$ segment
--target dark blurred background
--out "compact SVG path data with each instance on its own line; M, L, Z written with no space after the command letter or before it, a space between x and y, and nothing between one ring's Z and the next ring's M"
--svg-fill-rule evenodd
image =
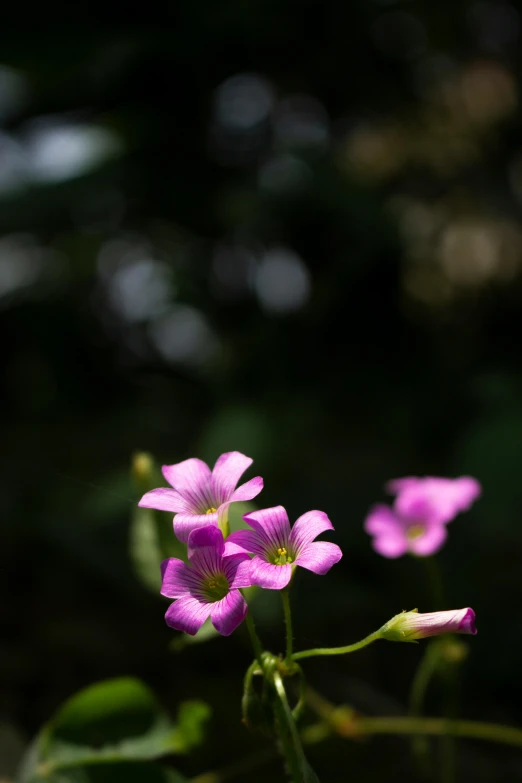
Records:
M24 745L67 696L97 679L129 673L144 678L172 711L187 696L208 700L214 712L205 749L177 766L190 776L241 758L262 743L240 724L241 678L251 656L245 631L175 651L163 617L167 603L140 583L129 551L130 520L139 492L129 475L133 453L144 449L166 464L196 455L212 463L222 451L239 449L256 460L246 477L264 476L263 506L285 504L292 519L312 507L328 511L345 556L326 578L300 572L293 594L297 648L354 642L403 608L475 607L479 630L462 670L460 713L469 718L512 723L521 722L522 392L520 333L522 293L522 204L521 17L517 6L499 0L446 3L369 0L355 2L181 2L160 20L145 8L143 24L56 26L41 33L0 31L0 313L2 333L2 497L0 647L0 778L9 780ZM477 476L485 493L470 513L455 520L439 560L447 583L447 607L433 606L421 561L387 561L374 553L361 525L371 503L385 499L381 485L392 476L421 474ZM335 703L348 702L367 715L405 714L409 686L423 647L382 643L354 656L306 662L310 683ZM333 739L310 750L310 760L325 781L417 780L404 738L377 738L366 744ZM514 781L522 772L520 752L462 741L459 756L460 780ZM278 595L266 595L255 603L256 622L267 645L277 651L284 644ZM279 761L248 776L253 781L284 779ZM441 714L439 681L429 691L427 711Z

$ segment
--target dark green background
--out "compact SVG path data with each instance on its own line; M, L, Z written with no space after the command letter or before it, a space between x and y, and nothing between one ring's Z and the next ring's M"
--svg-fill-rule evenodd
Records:
M173 653L168 646L174 634L163 623L166 603L141 587L129 557L129 519L137 497L129 475L132 453L142 448L168 464L196 455L212 463L222 451L238 449L255 458L250 474L265 477L262 505L284 504L292 519L312 507L328 511L345 556L327 577L299 573L293 598L297 647L354 642L403 608L475 607L479 631L462 672L461 715L514 724L521 720L522 399L520 353L522 163L518 10L504 2L280 2L184 2L138 23L96 24L78 7L84 23L50 25L42 34L7 25L0 33L0 109L0 314L2 334L2 576L0 674L1 752L5 775L13 771L10 759L67 696L99 678L132 673L143 678L172 710L186 696L207 699L215 709L207 746L178 767L190 776L243 757L265 740L250 736L239 721L240 679L251 657L243 628L230 637ZM389 477L425 473L451 476L470 473L482 481L485 497L454 523L440 561L447 583L447 607L433 606L421 561L386 561L373 553L361 523ZM336 703L348 702L369 715L405 714L409 685L423 647L379 644L352 657L307 662L310 683ZM363 745L337 740L312 750L310 760L325 781L417 780L404 739L379 739ZM101 128L118 140L115 151L86 170L39 175L35 162L44 134L77 126ZM273 310L259 294L266 252L295 252L292 270L309 276L309 294L296 309ZM461 743L460 780L514 780L522 771L521 755L491 746ZM154 301L142 279L133 278L134 309L115 298L115 276L150 259L160 293ZM272 650L282 649L282 620L277 596L270 595L255 607L260 632ZM158 325L174 338L176 355L166 359L154 339ZM274 763L249 780L283 779L282 765ZM429 712L441 713L439 682L429 693ZM55 159L68 151L62 136ZM284 283L275 276L268 297Z

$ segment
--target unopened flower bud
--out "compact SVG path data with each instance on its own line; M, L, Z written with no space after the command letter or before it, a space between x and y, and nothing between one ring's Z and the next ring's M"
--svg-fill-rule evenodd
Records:
M154 466L154 462L152 456L146 452L138 452L133 455L131 469L133 477L137 482L139 484L147 483L152 477Z
M420 639L447 633L476 634L475 615L474 610L468 607L463 609L426 613L419 613L417 609L410 611L405 611L395 616L384 625L381 630L381 638L391 641L399 641L410 642Z

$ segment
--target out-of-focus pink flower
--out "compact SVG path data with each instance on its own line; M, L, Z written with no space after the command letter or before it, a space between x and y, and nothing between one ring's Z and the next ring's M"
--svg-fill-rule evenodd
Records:
M389 558L396 558L408 552L421 556L431 555L441 548L447 536L446 524L452 521L458 513L468 510L472 504L481 495L481 487L478 481L471 477L464 476L456 479L433 477L407 477L390 481L386 486L387 490L397 496L392 508L380 503L371 509L364 523L365 531L373 537L373 547L380 554Z

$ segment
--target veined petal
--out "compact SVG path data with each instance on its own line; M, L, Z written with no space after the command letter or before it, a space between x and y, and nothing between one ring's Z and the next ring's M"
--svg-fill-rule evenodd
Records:
M190 506L184 498L179 493L172 489L168 488L157 488L145 493L138 504L138 506L176 513L181 512L190 512Z
M247 501L252 499L258 495L262 491L264 484L262 477L257 476L235 489L230 499L232 502L239 501Z
M198 589L201 581L187 564L176 558L171 558L161 562L162 585L160 593L169 598L177 598L183 595L191 593L193 589Z
M402 533L404 527L401 521L389 506L382 504L377 504L371 508L364 522L364 529L368 534L377 536L394 533Z
M372 547L377 553L385 557L393 559L397 558L405 554L408 550L408 540L404 532L399 530L395 531L392 530L375 536L372 541Z
M260 540L267 548L276 549L286 547L290 534L290 525L286 510L281 506L274 507L248 513L242 518L258 533Z
M313 542L306 545L295 560L295 564L320 575L326 574L334 564L338 562L342 557L342 552L339 546L333 543L321 541L322 542Z
M240 553L248 553L260 555L264 555L266 549L255 530L239 530L228 536L225 542L225 554L230 555Z
M219 633L224 636L229 636L240 624L246 615L248 607L244 598L238 590L233 590L219 601L210 604L210 612L212 624Z
M292 566L288 564L286 565L277 565L271 564L256 556L251 562L252 571L251 572L251 584L259 586L268 589L282 589L286 587L291 579L292 571Z
M204 577L216 574L218 572L222 571L222 556L224 548L224 543L223 536L220 530L213 525L205 525L193 530L190 534L188 540L188 558L193 568Z
M392 641L409 642L446 633L476 634L475 613L472 608L468 607L463 609L426 613L418 613L417 610L403 612L395 616L381 628L382 638Z
M225 557L222 559L223 568L231 589L235 589L249 587L252 583L251 579L252 561L249 556L244 554Z
M237 485L239 479L248 467L252 464L253 460L237 451L233 451L221 455L216 462L212 474L211 482L213 493L219 504L231 499L232 494Z
M409 547L410 551L419 556L428 556L435 553L441 548L447 537L447 529L444 523L436 523L428 526L422 535L409 541Z
M192 458L173 465L164 465L161 470L165 478L185 499L190 506L193 513L201 513L205 506L209 508L213 506L214 500L212 496L211 479L212 474L209 467L203 461L196 458Z
M173 526L176 537L183 543L187 543L190 533L194 530L202 527L211 526L218 528L218 513L199 515L177 513L174 519Z
M296 552L300 552L306 545L314 541L317 536L327 530L333 530L333 526L325 512L313 510L304 514L297 519L292 528L289 538L290 545L294 547Z
M211 611L211 604L202 602L192 596L186 596L182 597L170 606L165 615L165 620L170 627L184 632L194 636L209 616Z

